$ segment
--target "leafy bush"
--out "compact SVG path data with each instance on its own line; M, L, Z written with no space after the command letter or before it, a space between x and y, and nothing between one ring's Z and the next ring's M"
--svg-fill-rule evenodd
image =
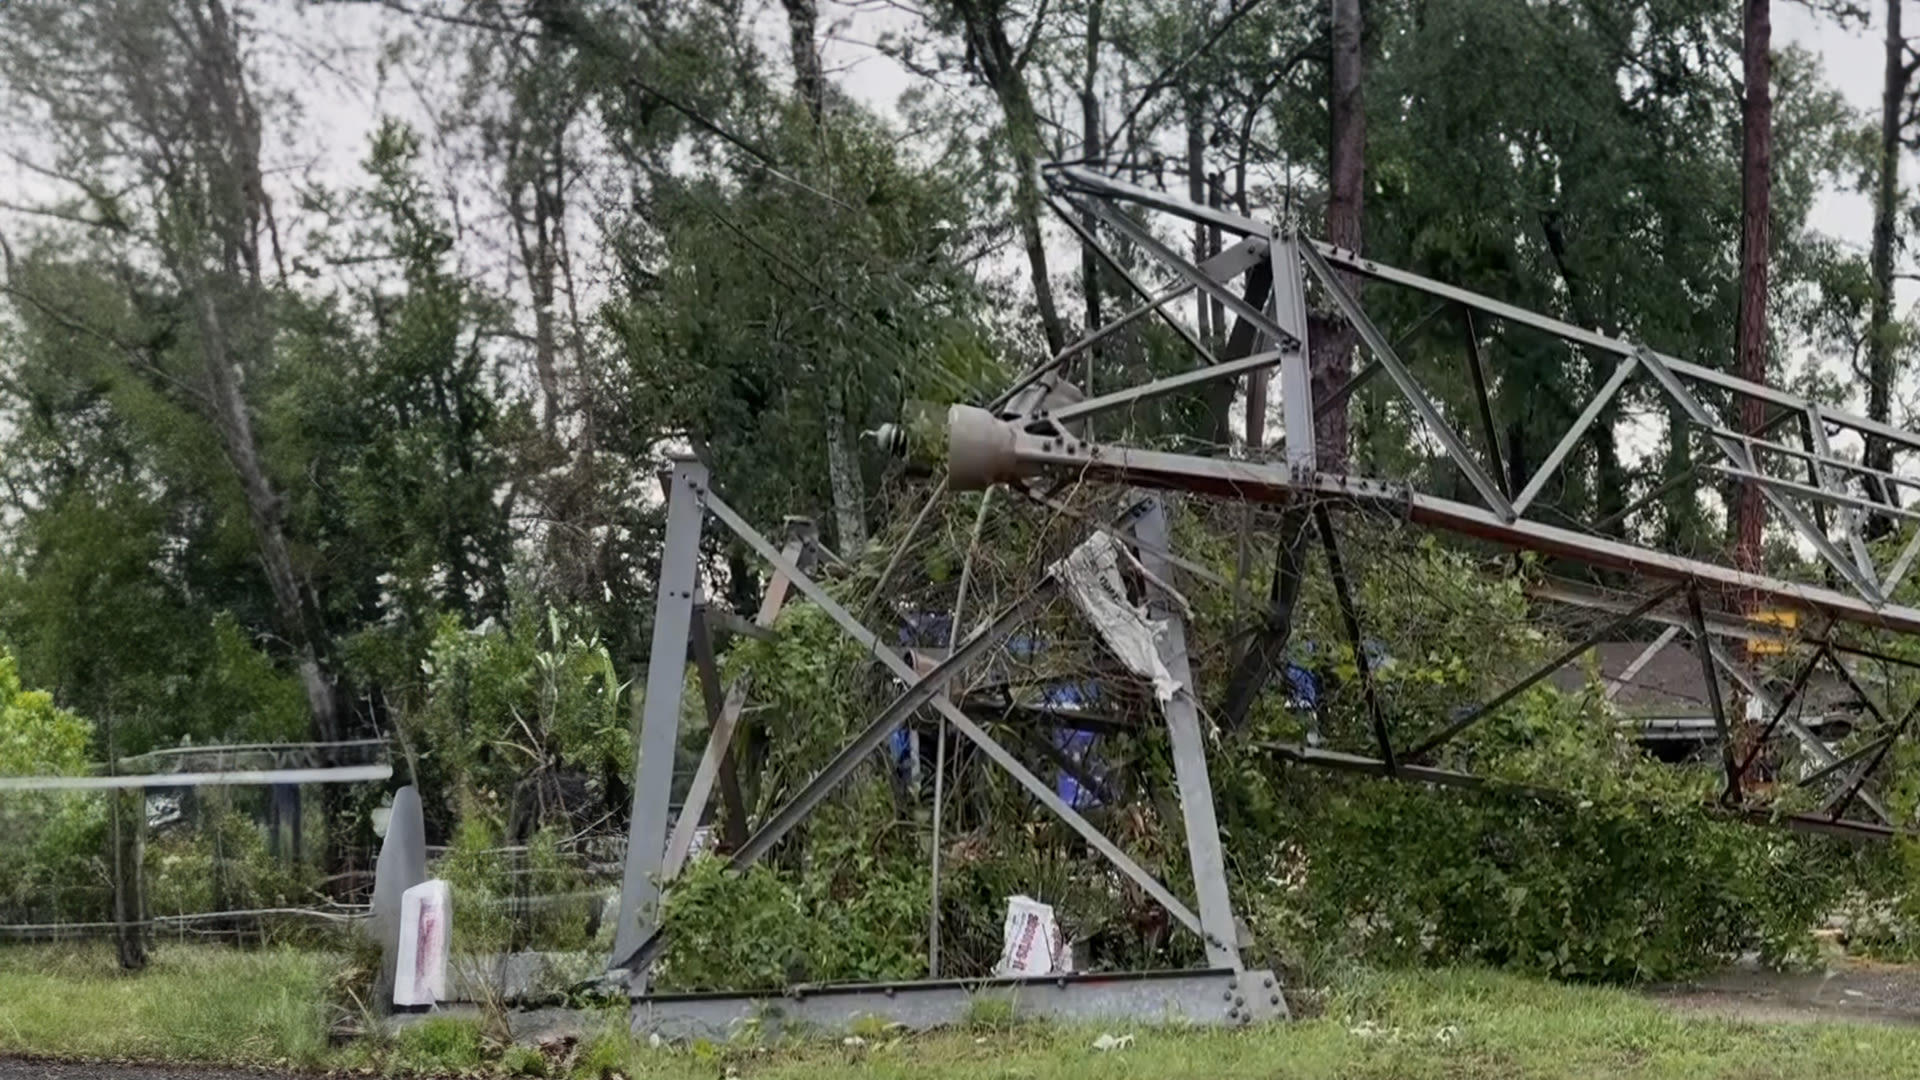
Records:
M307 906L317 894L317 874L313 869L287 863L272 856L263 833L249 816L234 809L228 789L203 787L194 793L195 812L189 825L160 832L150 840L145 858L149 910L160 915Z
M453 887L454 946L465 953L488 954L524 950L563 951L588 948L600 901L589 889L584 871L560 852L556 836L547 829L532 836L520 851L502 850L498 831L480 814L464 818L445 857L439 862L435 872Z
M1834 892L1816 867L1809 866L1803 842L1734 823L1707 820L1698 806L1548 803L1509 792L1461 792L1355 780L1315 786L1321 803L1301 824L1309 837L1304 902L1309 928L1370 959L1500 965L1576 980L1660 981L1698 972L1753 948L1776 960L1799 953Z
M1292 866L1263 866L1265 904L1293 905L1291 918L1275 918L1299 942L1318 940L1375 960L1494 964L1570 979L1638 982L1683 977L1754 950L1772 962L1803 958L1811 952L1811 930L1836 902L1844 879L1841 855L1829 843L1715 817L1717 770L1677 768L1650 760L1628 736L1597 693L1567 694L1539 686L1484 720L1449 750L1448 762L1491 778L1484 790L1461 790L1290 770L1277 780L1240 773L1241 782L1268 789L1256 800Z
M94 918L102 908L106 880L103 860L106 826L105 802L96 796L65 792L17 792L0 795L0 858L0 910L7 921L26 923ZM22 687L13 657L0 650L0 775L85 775L93 729L87 721L54 706L51 695Z
M402 715L402 726L429 808L453 807L498 818L497 827L516 842L548 823L560 824L597 806L607 784L623 779L633 760L629 724L621 706L623 688L604 643L563 611L522 603L505 620L468 628L450 617L442 622L421 665L427 684Z
M675 989L768 988L804 981L880 981L924 977L926 966L924 939L930 892L925 858L884 858L865 848L858 833L832 834L822 830L815 833L820 849L809 853L808 869L796 877L762 864L735 874L718 858L697 859L689 865L668 894L664 919L671 936L660 970L661 985Z

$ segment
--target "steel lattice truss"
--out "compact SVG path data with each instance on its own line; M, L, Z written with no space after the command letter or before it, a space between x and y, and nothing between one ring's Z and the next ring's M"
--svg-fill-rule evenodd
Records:
M1022 383L1053 388L1052 398L1029 412L956 406L949 415L949 485L961 489L1060 475L1279 505L1299 518L1282 536L1317 533L1340 574L1327 509L1377 508L1427 527L1592 566L1622 584L1606 590L1557 584L1535 588L1537 598L1616 614L1599 632L1484 704L1458 714L1408 745L1393 745L1374 704L1379 757L1371 760L1290 747L1288 756L1313 764L1397 774L1605 638L1644 621L1667 626L1628 670L1628 678L1683 634L1696 644L1728 774L1727 805L1762 817L1765 811L1747 804L1739 783L1758 746L1736 755L1726 703L1737 692L1760 704L1767 718L1759 743L1785 732L1820 766L1807 781L1834 786L1820 814L1791 815L1788 823L1813 830L1882 833L1895 825L1863 786L1913 720L1911 708L1895 718L1861 684L1850 664L1861 657L1909 664L1858 644L1863 632L1883 636L1920 632L1920 610L1890 600L1920 554L1919 529L1886 565L1878 565L1862 534L1869 513L1920 519L1899 505L1899 489L1920 483L1838 456L1830 440L1844 430L1903 451L1920 449L1919 435L1383 264L1256 220L1115 179L1085 165L1062 165L1047 170L1055 210L1146 302L1028 373ZM1408 289L1479 316L1552 335L1612 368L1530 478L1510 481L1492 423L1479 349L1463 349L1479 401L1480 436L1469 439L1446 416L1431 385L1402 358L1356 296L1359 280ZM1539 497L1624 389L1641 382L1687 420L1716 457L1662 483L1607 521L1580 528L1545 514ZM1772 525L1822 561L1827 583L1795 581L1665 552L1602 531L1684 483L1703 483L1703 473L1759 484ZM1076 422L1216 380L1275 368L1279 371L1282 450L1276 462L1174 454L1082 439ZM1381 374L1477 497L1472 501L1434 495L1401 481L1321 471L1315 458L1315 422ZM1191 343L1202 363L1192 372L1086 397L1061 384L1069 360L1130 322L1161 316ZM1876 724L1865 749L1840 759L1791 714L1795 699L1818 670L1846 680ZM1310 294L1356 334L1369 360L1348 382L1316 400L1308 364ZM1196 291L1220 303L1236 320L1219 357L1167 311L1170 302ZM1183 258L1154 235L1155 218L1216 229L1239 240L1203 265ZM1097 219L1182 284L1152 296L1082 220ZM1784 693L1773 693L1748 662L1742 644L1759 640L1798 656L1797 672ZM1250 651L1254 667L1271 666L1285 648L1296 581L1283 581L1261 648ZM1768 416L1758 434L1731 430L1707 401L1760 401ZM1229 690L1228 720L1239 717L1267 675L1255 669ZM1794 610L1809 617L1796 633L1745 613L1761 608ZM1281 577L1302 573L1300 553L1281 553ZM1348 623L1356 622L1345 581L1335 581ZM1845 816L1857 803L1870 818Z
M943 690L1056 599L1061 583L1043 573L934 664L901 656L808 575L817 540L800 532L778 547L729 508L698 461L677 461L671 484L614 965L633 977L636 1030L704 1030L738 1022L766 1004L750 995L648 995L648 976L663 947L658 899L686 859L694 826L717 785L729 799L730 748L748 688L722 688L708 638L710 613L700 579L700 530L711 519L742 539L772 570L765 601L751 632L763 636L794 589L823 610L900 685L900 694L784 806L729 845L737 868L767 853L917 712L936 714L1204 942L1209 966L1195 972L991 986L1063 1016L1133 1013L1240 1024L1286 1012L1271 973L1244 970L1214 811L1175 575L1219 576L1171 549L1167 509L1155 489L1278 507L1280 523L1270 608L1231 674L1219 718L1237 723L1284 661L1309 547L1318 545L1353 655L1377 756L1299 746L1267 747L1288 761L1430 783L1478 787L1487 780L1433 763L1436 750L1610 636L1649 623L1662 629L1607 689L1609 697L1683 636L1699 661L1727 783L1716 812L1818 832L1883 836L1901 828L1866 787L1916 713L1894 713L1861 684L1860 661L1919 666L1872 647L1876 637L1920 633L1920 610L1890 601L1920 554L1920 530L1882 567L1862 536L1867 514L1920 517L1898 506L1898 488L1920 483L1844 459L1830 445L1840 430L1920 451L1920 436L1360 257L1256 220L1120 181L1084 164L1048 167L1051 204L1087 246L1138 293L1142 303L1031 369L987 407L953 405L943 424L947 490L1007 485L1046 503L1051 480L1128 488L1119 520L1085 525L1119 538L1138 555L1144 604L1169 629L1154 646L1183 689L1163 704L1197 902L1192 908L1079 813ZM1332 514L1380 511L1421 526L1584 565L1605 576L1607 588L1550 582L1532 588L1534 600L1584 609L1606 625L1481 704L1437 719L1416 739L1395 741L1368 671L1362 623ZM1540 498L1624 388L1647 385L1714 448L1710 473L1760 484L1774 525L1822 560L1825 581L1795 581L1667 553L1605 530L1701 472L1670 478L1609 521L1587 526L1547 520ZM1360 302L1358 282L1404 288L1494 320L1555 336L1611 369L1538 469L1522 483L1501 460L1478 349L1466 349L1482 431L1465 437ZM1284 433L1278 460L1193 456L1089 439L1090 419L1227 380L1262 380L1277 367ZM1322 471L1316 457L1315 422L1382 374L1475 497L1442 497L1402 481ZM1129 326L1158 317L1193 348L1197 366L1168 378L1090 395L1068 381L1069 366ZM790 988L785 1005L814 1022L878 1011L915 1024L940 1019L983 987L926 981L877 987ZM1741 790L1752 757L1773 738L1791 739L1816 766L1800 783L1824 792L1818 811L1778 815ZM1818 670L1845 681L1875 722L1862 746L1840 757L1802 723L1793 706ZM673 757L690 646L709 720L708 746L669 841ZM1316 398L1308 362L1309 334L1335 318L1351 329L1370 359L1347 383ZM1168 307L1196 292L1234 319L1219 356ZM1182 257L1156 236L1155 218L1238 238L1199 264ZM1730 398L1763 402L1768 418L1758 433L1729 430L1711 405ZM1795 676L1778 694L1751 662L1756 641L1790 661ZM1765 726L1741 751L1728 719L1730 701L1756 702ZM1141 258L1121 259L1086 223L1128 243ZM1153 292L1131 269L1144 264L1176 284ZM1797 628L1754 614L1762 609L1805 615ZM896 429L896 447L921 441Z

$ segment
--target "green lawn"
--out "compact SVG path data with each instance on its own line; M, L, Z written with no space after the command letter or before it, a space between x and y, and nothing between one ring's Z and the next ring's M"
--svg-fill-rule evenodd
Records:
M1342 989L1322 1018L1236 1033L1112 1028L1135 1039L1123 1049L1102 1053L1091 1048L1101 1029L1032 1028L874 1039L859 1047L833 1040L772 1046L702 1044L667 1050L636 1045L618 1034L618 1016L607 1017L608 1031L558 1062L529 1051L500 1052L473 1025L441 1019L413 1029L397 1041L329 1050L326 1037L328 963L308 953L171 946L158 949L152 970L135 977L112 975L110 952L43 948L0 949L0 1054L196 1061L445 1074L569 1073L581 1078L722 1078L952 1077L960 1080L1206 1077L1622 1080L1626 1078L1920 1078L1920 1029L1833 1023L1775 1025L1680 1017L1630 992L1561 986L1489 972L1464 971L1362 975Z
M214 946L157 946L149 969L134 977L119 974L111 947L11 946L0 948L0 1054L281 1065L308 1068L323 1065L328 1054L325 997L329 964L320 954L281 950L244 951Z

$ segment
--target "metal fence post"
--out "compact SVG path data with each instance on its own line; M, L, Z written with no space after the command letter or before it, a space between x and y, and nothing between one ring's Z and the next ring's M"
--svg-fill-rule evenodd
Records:
M675 755L698 568L698 556L708 478L707 467L691 459L677 459L672 469L664 550L655 597L655 612L639 739L628 843L613 957L616 964L650 936L657 925ZM636 985L645 985L646 971L630 973Z

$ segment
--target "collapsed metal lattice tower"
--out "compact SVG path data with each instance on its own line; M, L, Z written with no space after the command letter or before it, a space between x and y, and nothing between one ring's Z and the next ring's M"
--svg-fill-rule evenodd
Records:
M1079 163L1046 169L1053 209L1142 299L1139 305L1034 367L988 406L954 405L941 427L948 490L1006 485L1045 501L1044 482L1063 477L1133 489L1109 530L1138 553L1146 603L1170 627L1156 648L1185 691L1164 704L1198 910L1153 877L941 691L1059 591L1051 576L1038 581L928 669L902 658L808 575L806 535L778 548L726 505L697 461L674 465L614 964L633 978L635 1030L718 1031L766 1008L766 995L657 995L648 993L647 972L662 950L658 897L685 859L692 832L725 766L746 689L721 690L706 637L698 554L703 521L712 517L751 547L773 571L756 632L765 633L793 588L821 608L901 685L901 692L803 790L734 849L732 863L743 867L768 851L920 709L936 713L1204 942L1209 968L1193 972L792 989L778 1004L791 1018L830 1023L873 1012L919 1026L956 1018L975 993L1014 994L1036 1011L1079 1017L1125 1014L1242 1023L1286 1013L1272 973L1246 970L1226 879L1181 614L1166 591L1179 574L1213 575L1171 549L1160 489L1281 507L1273 604L1235 673L1222 710L1231 721L1261 692L1286 649L1309 540L1318 539L1353 652L1376 746L1376 758L1303 746L1267 747L1288 761L1438 784L1478 786L1482 778L1432 764L1435 751L1609 635L1641 622L1664 627L1616 683L1629 682L1656 653L1689 636L1710 699L1727 785L1717 812L1819 832L1874 836L1903 828L1865 787L1912 721L1875 701L1851 666L1864 659L1913 666L1861 637L1920 633L1920 610L1891 600L1920 554L1919 528L1885 568L1877 564L1862 532L1867 514L1920 518L1899 506L1898 489L1919 482L1839 457L1829 441L1837 430L1920 451L1920 436L1364 258L1248 217L1143 188ZM1609 614L1607 626L1481 704L1436 721L1413 741L1396 740L1369 679L1362 625L1330 515L1370 511L1515 550L1540 552L1605 573L1608 587L1542 584L1533 598ZM1699 468L1667 480L1608 521L1589 526L1544 520L1539 496L1623 390L1637 379L1647 384L1715 448L1711 472L1760 485L1773 522L1824 563L1826 581L1793 581L1655 549L1607 529L1677 485L1700 480ZM1493 428L1482 356L1467 349L1484 445L1463 436L1359 300L1359 280L1418 291L1439 302L1559 338L1610 370L1531 478L1510 479ZM1282 434L1276 460L1167 453L1088 439L1087 420L1226 380L1261 380L1278 367ZM1324 471L1316 458L1315 422L1381 374L1476 497L1470 503L1383 478ZM1131 324L1161 318L1192 347L1199 364L1177 375L1093 394L1068 382L1069 365ZM1783 814L1749 800L1741 780L1759 747L1784 730L1819 767L1801 783L1830 788L1818 811ZM1824 666L1852 686L1877 726L1862 748L1841 758L1791 711L1814 669ZM690 641L711 720L708 745L669 844L671 770ZM1355 333L1371 359L1348 382L1317 397L1309 369L1310 303ZM1168 310L1173 302L1198 292L1235 319L1221 356ZM1154 216L1239 238L1202 263L1182 258L1155 235ZM1769 720L1740 760L1721 680L1760 706ZM1737 645L1759 641L1798 661L1795 678L1777 694ZM1082 221L1098 221L1176 283L1154 292ZM1770 415L1758 433L1729 430L1707 402L1717 396L1761 401ZM1803 612L1808 622L1793 630L1754 615L1755 606ZM1803 436L1797 448L1770 436L1796 426Z
M1700 658L1729 780L1723 803L1756 816L1773 816L1746 801L1740 780L1758 746L1737 760L1721 687L1724 678L1765 710L1762 743L1784 728L1820 767L1812 780L1838 782L1821 813L1783 816L1794 827L1878 835L1898 826L1862 787L1912 722L1912 708L1896 717L1860 684L1849 660L1915 666L1859 638L1920 632L1920 610L1892 599L1920 553L1920 528L1882 568L1863 538L1868 515L1920 520L1900 505L1899 490L1920 482L1838 456L1830 441L1840 431L1883 442L1897 453L1920 449L1918 435L1359 256L1248 217L1130 184L1082 164L1047 170L1056 209L1066 221L1097 218L1183 284L1153 297L1095 235L1076 225L1076 232L1147 301L1113 325L1157 313L1189 340L1204 362L1193 372L1107 392L1021 418L958 405L949 414L948 483L955 489L1059 475L1279 505L1296 518L1296 536L1317 516L1321 538L1335 557L1327 510L1382 510L1419 525L1580 564L1610 575L1609 589L1550 584L1534 590L1538 599L1615 613L1615 621L1487 703L1452 717L1409 745L1394 746L1374 705L1379 758L1363 762L1296 747L1288 755L1305 763L1397 773L1401 759L1419 760L1610 634L1639 621L1667 625L1629 671L1686 633ZM1483 430L1481 449L1460 433L1355 295L1360 280L1407 289L1473 314L1554 336L1610 370L1527 482L1509 481L1492 424L1483 359L1476 347L1464 350ZM1539 497L1606 410L1635 380L1645 381L1718 456L1671 477L1606 521L1585 525L1545 520ZM1280 370L1282 448L1280 462L1172 454L1083 440L1070 424L1210 381L1275 367ZM1670 553L1606 531L1679 485L1701 482L1707 472L1759 485L1773 524L1822 562L1828 582L1797 581ZM1315 421L1381 374L1477 496L1473 503L1433 494L1405 482L1322 470L1316 460ZM1865 751L1840 759L1790 714L1794 699L1821 666L1851 685L1878 727ZM1349 381L1316 399L1308 358L1310 292L1357 336L1371 359ZM1226 356L1215 357L1165 307L1194 289L1216 300L1236 318ZM1240 238L1206 265L1195 265L1156 239L1147 221L1157 215ZM1755 641L1800 656L1800 667L1784 691L1776 694L1729 643ZM1731 431L1702 398L1759 401L1768 415L1759 432ZM1282 583L1259 652L1271 661L1286 644L1297 581ZM1752 614L1757 607L1795 610L1811 617L1796 633ZM1057 377L1072 348L1028 377ZM1802 437L1798 447L1770 436L1797 427ZM1844 816L1857 801L1873 815L1865 821ZM1301 573L1299 559L1281 559L1281 575Z

